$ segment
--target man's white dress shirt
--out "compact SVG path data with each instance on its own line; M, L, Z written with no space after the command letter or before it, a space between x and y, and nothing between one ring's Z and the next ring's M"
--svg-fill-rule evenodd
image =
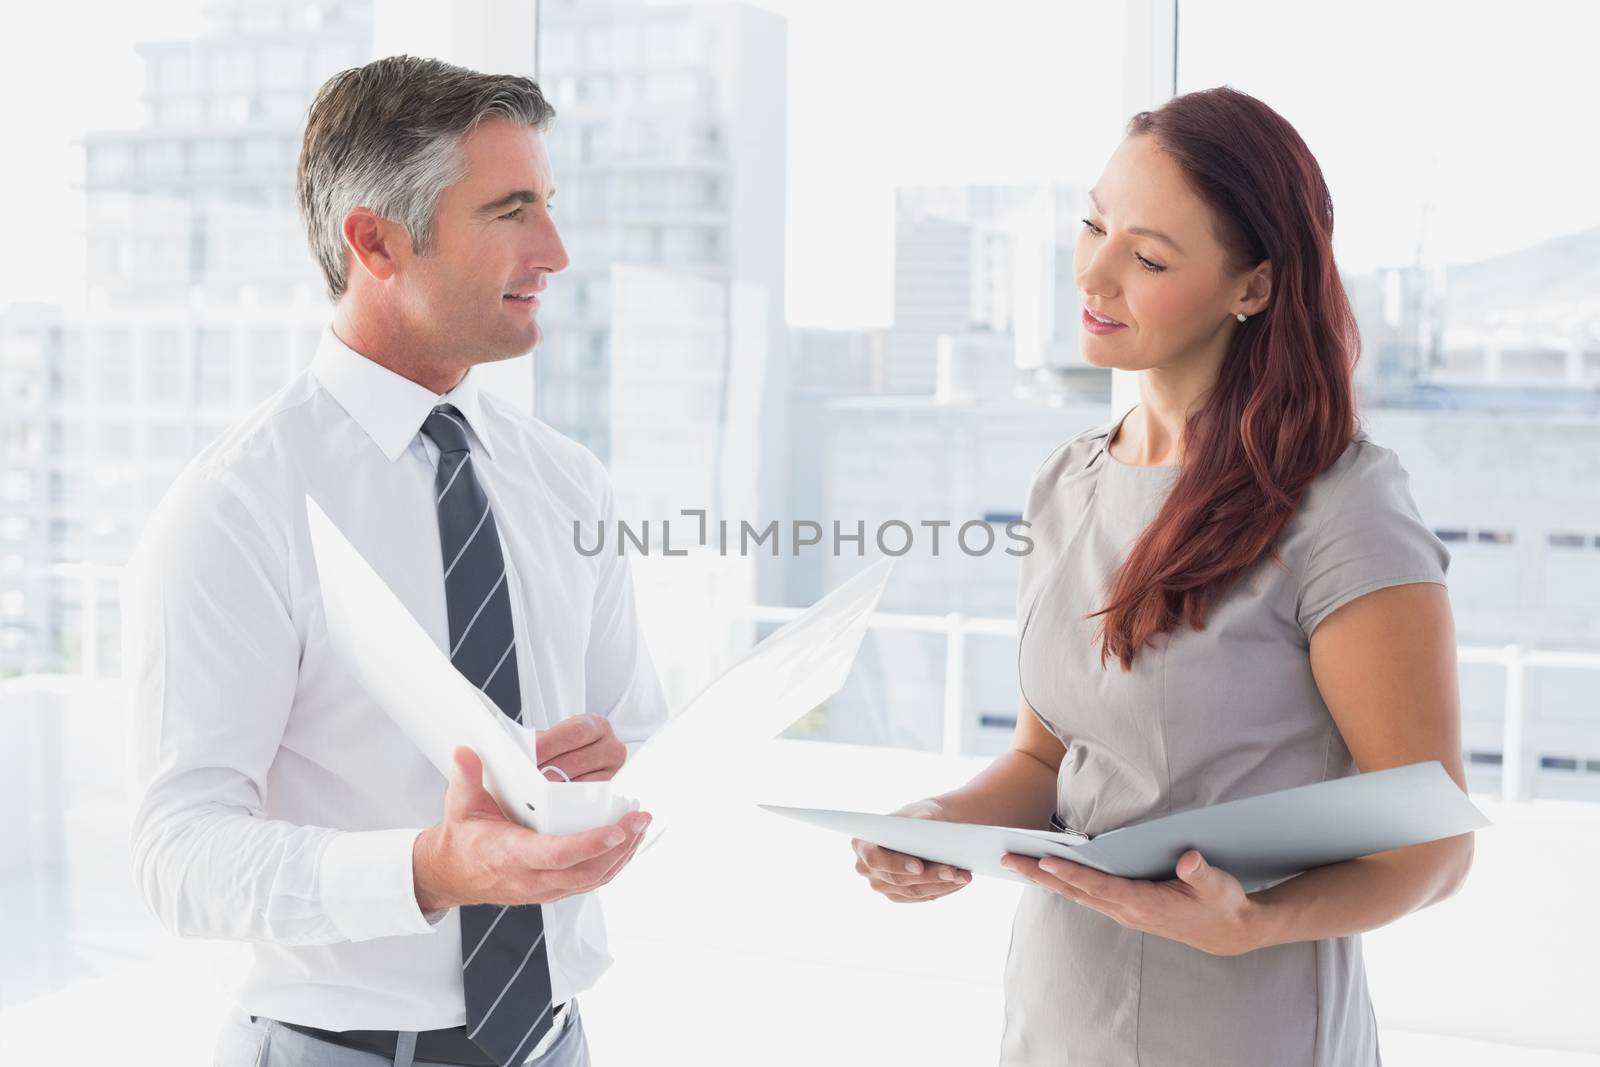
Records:
M302 497L313 495L442 649L448 648L446 604L434 494L437 447L418 431L434 405L449 401L463 413L471 432L474 470L493 508L508 572L524 722L539 730L581 712L604 715L631 751L666 720L666 706L638 624L627 560L612 552L585 557L574 548L574 521L591 545L596 522L613 523L610 485L598 460L584 448L479 390L474 371L443 398L351 350L328 329L311 366L203 452L182 473L150 518L123 582L124 677L132 711L133 869L144 898L165 926L180 935L252 942L252 964L236 1000L250 1014L331 1029L427 1030L465 1023L458 911L422 914L413 895L412 850L417 833L440 820L447 782L368 696L329 646ZM591 986L610 963L598 901L590 893L544 906L553 997L559 1004Z

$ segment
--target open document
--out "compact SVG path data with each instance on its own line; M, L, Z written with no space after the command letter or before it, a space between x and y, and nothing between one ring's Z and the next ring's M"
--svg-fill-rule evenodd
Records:
M758 644L696 696L630 758L615 779L618 788L640 798L646 809L655 814L650 840L679 820L697 816L713 817L733 806L753 800L758 748L842 689L893 568L893 559L883 559L865 568Z
M772 738L842 689L892 569L892 558L873 563L756 645L700 693L632 756L616 779L624 788L640 792L658 785L671 788L682 782L712 782L736 760L748 760L752 744Z
M842 811L761 805L767 810L928 860L980 873L1023 881L1023 877L1000 866L1008 852L1038 858L1053 855L1120 877L1163 880L1175 877L1176 864L1187 849L1198 849L1210 864L1235 876L1249 893L1319 866L1465 833L1489 824L1436 760L1312 784L1169 815L1103 833L1087 840L1080 835Z
M508 816L534 829L543 829L540 813L560 809L564 799L588 783L550 782L540 773L525 730L516 728L458 671L384 581L309 495L305 503L330 640L356 672L366 689L440 772L449 778L455 746L472 746L485 766L485 786ZM866 568L756 646L690 702L632 756L611 785L618 794L626 792L657 816L651 832L665 828L664 811L687 806L674 801L705 800L729 766L749 766L752 746L775 735L842 688L893 565L885 559Z
M510 819L539 830L550 784L538 770L535 758L511 731L516 728L455 667L380 576L308 494L306 504L309 531L320 584L329 639L340 656L350 665L367 691L447 780L452 774L454 748L465 745L474 749L484 764L484 785Z

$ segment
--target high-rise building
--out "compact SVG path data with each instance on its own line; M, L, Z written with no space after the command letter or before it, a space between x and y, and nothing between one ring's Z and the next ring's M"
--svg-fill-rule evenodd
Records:
M45 465L53 443L48 401L53 355L61 345L61 316L58 308L43 306L16 307L0 319L0 676L32 673L42 668L44 650L52 635L50 540L52 528L52 497L60 493L61 475Z
M787 47L783 18L747 4L646 5L636 2L545 1L540 9L538 77L558 111L548 139L557 186L556 212L572 264L552 282L541 312L545 339L535 357L535 408L541 419L587 446L609 464L621 512L640 519L704 507L712 518L781 517L786 505L786 327L784 323ZM768 561L738 564L768 597L782 584L781 568Z
M145 121L135 129L91 132L85 139L86 243L91 276L61 307L8 315L0 376L26 382L27 403L8 403L0 414L0 438L29 458L1 488L11 493L0 506L0 654L8 668L23 661L40 670L116 671L117 576L146 518L179 470L213 437L307 364L328 313L321 276L312 262L294 206L294 174L306 109L326 77L371 58L371 0L235 0L210 7L208 31L199 38L143 43Z
M1069 376L1088 370L1095 380L1102 375L1083 363L1077 347L1077 297L1071 267L1078 208L1085 194L1065 185L980 185L948 187L907 187L896 190L894 320L887 341L889 389L915 393L932 390L937 366L937 338L944 335L1001 334L1010 338L1015 365Z
M758 287L768 303L765 359L781 362L783 333L786 89L785 27L781 17L744 4L645 5L638 3L549 0L541 6L539 77L558 112L548 140L557 180L557 218L573 262L544 301L545 340L536 360L536 411L551 425L609 458L614 419L628 417L628 406L614 403L613 332L617 323L612 265L621 264ZM696 356L720 363L730 354L719 344Z
M1360 324L1364 353L1357 373L1365 397L1384 407L1596 415L1600 410L1600 258L1600 228L1591 228L1477 262L1431 267L1416 265L1387 268L1345 279Z

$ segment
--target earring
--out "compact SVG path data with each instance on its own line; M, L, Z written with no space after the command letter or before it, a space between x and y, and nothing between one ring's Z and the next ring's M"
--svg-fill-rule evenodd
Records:
M1242 323L1247 320L1247 316L1243 313L1237 313L1237 317L1238 321Z

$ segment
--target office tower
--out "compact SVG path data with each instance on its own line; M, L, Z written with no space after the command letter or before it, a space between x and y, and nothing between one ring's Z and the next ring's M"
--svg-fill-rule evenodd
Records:
M1021 369L1051 373L1063 386L1102 391L1104 372L1086 366L1077 348L1078 302L1071 266L1082 191L1065 185L983 185L944 187L906 187L896 191L894 319L889 335L887 376L890 389L915 392L932 390L937 367L937 338L942 335L1003 334L1011 339L1013 363Z
M145 518L182 466L224 427L282 385L309 360L329 310L294 207L294 173L306 109L317 88L331 74L371 58L371 6L364 0L273 3L235 0L210 7L208 29L200 38L143 43L145 121L135 129L91 132L85 139L86 252L91 274L61 308L7 317L5 362L40 383L24 404L7 404L0 434L29 457L26 480L19 474L4 487L28 499L5 499L0 553L0 615L14 607L25 628L2 623L0 657L37 668L115 672L118 645L116 571L131 551Z
M1429 267L1414 265L1384 268L1346 279L1363 338L1363 357L1357 373L1365 395L1372 403L1387 407L1596 415L1600 410L1600 270L1600 228L1590 228L1476 262Z
M764 354L735 353L740 358L780 361L783 332L786 52L784 23L778 16L741 4L646 5L558 0L541 5L539 77L559 113L548 141L557 176L557 217L573 263L552 286L543 311L547 330L537 361L537 411L547 422L608 459L615 425L649 397L617 396L629 386L612 372L613 332L618 322L612 265L622 264L759 287L767 302ZM730 354L708 344L694 357L720 363Z
M571 257L569 270L553 279L542 310L545 339L535 357L535 410L550 425L583 443L608 463L623 516L661 520L683 509L707 509L710 520L781 518L787 503L784 483L786 330L783 319L786 158L786 30L781 17L744 4L649 5L559 1L541 4L538 75L558 112L548 140L557 183L556 218ZM726 564L753 575L762 591L778 589L782 563L748 560ZM670 560L636 565L683 572L688 566Z
M34 672L43 666L42 653L51 622L49 572L52 493L59 491L60 476L45 465L52 441L47 402L52 356L60 343L61 315L58 308L47 306L16 307L0 319L0 677Z

